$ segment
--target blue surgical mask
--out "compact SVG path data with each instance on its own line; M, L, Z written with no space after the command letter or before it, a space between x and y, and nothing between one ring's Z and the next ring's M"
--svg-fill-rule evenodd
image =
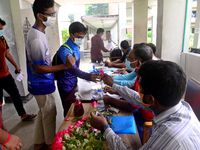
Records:
M132 72L135 71L135 68L133 68L130 66L130 62L126 60L125 62L126 66L126 68L132 71Z
M3 36L3 30L0 30L0 37Z

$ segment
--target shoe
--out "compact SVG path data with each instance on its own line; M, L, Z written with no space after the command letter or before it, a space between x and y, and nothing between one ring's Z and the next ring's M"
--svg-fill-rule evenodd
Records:
M29 115L25 118L21 120L24 121L29 121L34 119L32 118L34 118L38 115L34 114L30 114L32 115Z

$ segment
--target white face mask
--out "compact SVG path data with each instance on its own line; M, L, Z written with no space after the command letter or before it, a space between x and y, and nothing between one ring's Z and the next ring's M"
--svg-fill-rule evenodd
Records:
M74 43L77 45L82 45L84 42L84 38L76 38L72 35L74 34L71 35L74 37Z
M3 36L3 30L0 30L0 37Z
M53 26L54 25L56 21L56 17L52 17L48 16L47 19L47 21L43 21L42 23L47 27L48 26ZM45 17L46 17L46 16L45 15Z

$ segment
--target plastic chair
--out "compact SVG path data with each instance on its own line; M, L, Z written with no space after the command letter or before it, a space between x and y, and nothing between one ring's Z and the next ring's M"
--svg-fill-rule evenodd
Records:
M199 110L200 102L200 82L195 79L191 77L188 81L185 95L185 99L184 100L189 103L198 119L200 120L200 108ZM149 130L152 126L152 122L145 122L143 126L143 139L142 143L144 144L148 141L149 137Z

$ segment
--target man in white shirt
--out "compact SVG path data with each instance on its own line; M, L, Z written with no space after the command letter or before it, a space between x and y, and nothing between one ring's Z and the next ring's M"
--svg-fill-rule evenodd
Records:
M153 129L152 134L147 143L142 146L140 150L146 149L150 149L157 150L155 149L188 150L195 150L199 149L200 145L200 124L191 107L187 102L181 100L186 88L186 76L181 67L176 64L172 62L159 60L160 61L152 61L145 62L139 69L139 74L140 78L139 83L140 88L139 93L132 90L127 87L122 86L114 84L110 76L106 75L103 78L104 82L109 85L121 95L125 98L125 100L131 103L154 113L154 118L152 121L153 125ZM117 135L113 131L109 126L106 120L103 116L95 116L92 112L90 121L92 126L102 131L108 142L111 149L117 150L132 149Z

